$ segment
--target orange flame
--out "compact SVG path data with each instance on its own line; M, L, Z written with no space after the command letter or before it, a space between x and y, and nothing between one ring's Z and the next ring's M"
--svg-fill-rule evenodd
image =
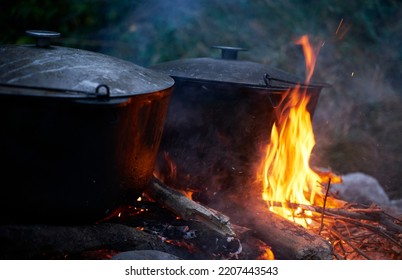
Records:
M175 180L177 176L177 169L176 165L169 155L169 153L164 151L163 156L163 163L161 163L159 167L157 164L156 169L155 168L153 175L162 181L166 183L170 183L170 181Z
M315 195L321 190L320 184L321 180L320 176L313 171L309 165L309 161L312 150L315 144L314 136L310 114L307 109L310 97L307 93L307 89L297 86L287 91L282 102L278 108L276 121L272 128L270 142L266 150L266 154L260 169L259 174L262 178L263 186L262 198L268 203L270 210L284 217L294 221L306 227L310 220L296 218L299 209L295 211L293 207L286 207L287 203L301 204L308 205L313 204ZM306 82L309 82L313 73L316 57L318 53L318 49L313 49L307 36L303 36L295 43L302 44L306 59L306 67L307 73Z
M309 39L307 35L304 35L298 39L295 43L302 46L306 64L306 84L308 84L309 83L314 72L314 70L320 47L313 47L311 44Z
M267 247L262 249L262 254L255 259L259 260L274 260L275 258L274 254L270 248Z

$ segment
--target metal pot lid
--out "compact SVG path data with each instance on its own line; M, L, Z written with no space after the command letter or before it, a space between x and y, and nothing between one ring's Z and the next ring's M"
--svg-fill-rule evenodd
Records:
M134 64L126 61L102 54L83 50L50 45L50 38L59 36L58 33L47 31L26 31L31 35L37 38L37 45L6 45L0 46L0 93L61 97L81 97L85 98L95 96L122 97L150 93L167 89L174 85L174 80L167 75Z
M179 78L197 81L229 83L236 85L255 87L265 87L280 89L288 88L298 84L311 87L326 87L330 84L322 83L312 83L305 85L304 80L296 76L281 70L262 64L250 61L237 60L237 52L246 49L232 47L218 46L213 46L222 50L222 56L220 59L210 58L197 58L183 59L157 64L149 68L167 74L175 78Z

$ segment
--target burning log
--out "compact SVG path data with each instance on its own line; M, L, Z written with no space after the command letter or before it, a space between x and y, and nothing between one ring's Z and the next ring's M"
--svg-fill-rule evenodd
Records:
M148 211L133 214L134 208L122 209L119 216L110 217L108 221L96 225L76 226L22 225L0 225L0 259L110 259L119 254L118 258L150 259L152 255L158 257L167 257L181 259L274 259L273 254L268 245L252 236L249 229L235 226L237 238L222 235L197 221L185 221L181 219L177 220L172 213L162 213L161 218L156 221L152 221L152 217L161 213L153 210L150 219L145 218ZM119 255L124 252L128 254Z
M270 247L264 242L254 237L250 229L236 225L230 225L234 232L233 236L214 229L205 225L204 220L200 221L190 218L186 220L181 218L171 211L167 211L160 203L147 200L145 197L131 205L121 207L102 222L123 224L130 227L135 228L159 237L164 242L183 249L188 252L188 259L241 259L245 260L266 259L273 259L274 255ZM193 200L192 204L196 205L198 203Z
M209 254L212 253L221 258L250 259L273 259L274 255L269 245L262 240L256 238L251 234L252 230L236 225L232 226L227 216L213 209L204 206L190 199L183 194L167 186L156 178L153 178L149 187L145 192L147 196L149 196L159 204L167 208L184 220L187 220L190 227L197 232L197 237L193 239L189 242L204 250Z
M369 206L353 203L345 203L339 208L328 208L312 205L306 205L291 203L287 203L286 206L295 210L300 209L298 217L312 220L309 230L319 234L334 244L334 254L337 259L401 259L402 245L402 219L373 204ZM273 202L274 205L280 206L281 202Z
M267 259L274 259L274 255L270 248L267 244L253 236L251 231L252 230L235 225L233 227L236 233L236 238L228 236L223 236L219 233L205 226L204 224L197 221L191 221L186 224L195 232L195 237L184 241L203 251L205 255L210 256L210 259L240 259L244 260Z
M236 236L229 221L228 217L214 210L195 202L187 197L183 194L165 185L161 181L154 177L145 192L149 196L154 200L167 208L173 212L178 216L185 220L196 220L204 224L224 236Z
M254 207L246 207L243 205L234 205L235 209L249 209L249 211L242 211L239 215L237 224L251 229L254 233L255 237L273 248L275 254L286 259L332 259L332 246L326 241L319 236L306 230L302 227L295 224L271 212L266 208L261 206L257 211ZM224 236L235 236L234 232L228 218L215 210L205 207L190 199L181 193L172 189L161 182L155 177L146 192L146 194L184 219L194 219L201 222Z
M58 258L71 255L79 256L83 252L101 249L109 249L118 251L139 250L156 250L172 254L184 259L188 257L188 252L167 243L162 242L157 236L126 226L118 224L105 223L105 224L86 226L61 226L39 225L4 225L0 226L0 259L41 259Z
M239 209L247 208L249 210L237 214L235 217L231 217L235 223L249 228L253 230L254 236L263 241L271 246L277 258L284 259L333 259L333 250L331 244L318 235L268 210L266 206L261 204L256 203L252 206L242 206L238 205Z

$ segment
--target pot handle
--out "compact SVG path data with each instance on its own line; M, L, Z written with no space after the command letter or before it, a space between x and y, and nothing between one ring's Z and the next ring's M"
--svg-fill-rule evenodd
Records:
M107 106L124 106L129 103L129 98L125 97L116 97L110 98L111 95L109 86L105 84L100 84L96 87L95 92L95 98L87 99L78 99L74 101L77 103L91 105L100 106L98 105ZM91 96L94 97L93 93Z
M100 84L96 87L95 91L98 98L103 99L109 99L110 97L110 87L105 84Z
M263 78L267 88L272 88L271 81L275 78L271 78L269 74L266 73ZM271 97L272 93L268 94L268 99L272 107L275 109L278 107L281 102L278 102L278 104L275 104ZM277 80L276 78L275 80Z
M266 86L270 88L274 87L276 86L272 85L272 81L275 81L280 82L284 84L288 84L290 86L289 87L293 85L294 86L298 85L302 88L315 88L332 87L330 84L326 83L314 83L310 84L308 83L294 82L281 79L272 77L267 73L265 73L263 78L266 85Z

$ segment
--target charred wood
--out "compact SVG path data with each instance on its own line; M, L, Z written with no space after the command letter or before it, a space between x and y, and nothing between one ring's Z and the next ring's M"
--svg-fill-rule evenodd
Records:
M274 255L270 247L264 242L254 237L251 230L239 226L233 225L233 228L236 234L236 237L224 236L206 227L201 223L197 221L188 222L190 228L195 231L196 237L187 241L199 248L211 256L211 259L240 259L245 260L268 259L274 259Z
M252 229L253 236L257 239L272 247L275 255L285 259L332 259L332 246L326 241L318 235L310 232L299 226L271 212L265 206L255 203L251 206L243 205L233 202L232 209L241 209L246 211L241 211L238 215L230 218L235 220L235 224ZM146 191L146 194L159 203L172 211L184 219L190 220L193 219L203 223L210 228L220 233L224 236L235 236L234 232L228 217L215 210L205 207L159 181L158 179L154 178L150 186Z
M140 228L145 232L155 235L160 236L165 242L173 245L188 251L190 258L217 259L241 259L245 260L256 259L273 259L274 255L270 248L267 244L253 236L250 229L235 225L232 226L235 236L222 235L222 233L206 226L203 222L191 219L187 220L179 218L173 213L160 206L155 202L143 200L134 207L128 206L119 209L114 216L109 218L108 222L123 224L135 228ZM141 209L147 209L152 211L141 211Z
M234 217L230 216L235 223L252 229L255 237L270 245L276 257L280 259L333 259L333 249L331 244L318 235L305 229L301 226L294 223L270 211L262 204L255 203L251 206L237 206L249 209Z
M0 259L42 259L59 258L65 255L79 257L80 254L86 251L92 251L102 249L110 249L118 251L139 250L157 250L175 255L183 259L189 258L188 252L179 248L163 242L158 237L130 227L118 224L105 223L96 225L86 226L61 226L39 225L0 225Z
M145 192L147 196L154 200L174 213L178 216L185 220L196 220L224 236L234 236L235 234L229 221L229 218L216 210L206 207L190 199L180 192L169 187L156 178L154 177Z

